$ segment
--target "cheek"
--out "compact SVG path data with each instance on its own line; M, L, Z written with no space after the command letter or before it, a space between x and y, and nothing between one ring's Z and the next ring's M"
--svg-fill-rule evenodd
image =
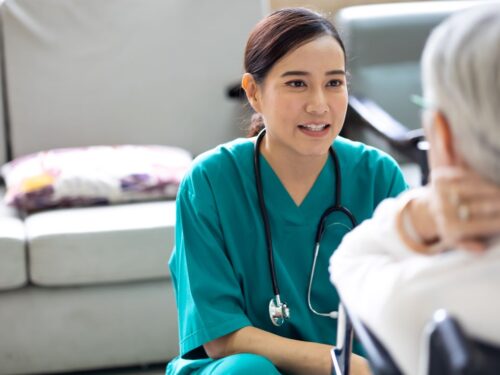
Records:
M291 118L299 112L303 106L303 101L297 96L282 94L267 99L271 99L266 102L265 110L268 118L283 119Z
M347 108L348 101L348 97L349 97L347 89L346 89L339 95L341 95L343 104L344 104L344 107Z
M344 85L343 87L331 88L329 93L331 100L340 104L341 103L347 103L348 99L348 93L347 89Z
M347 112L348 102L348 96L347 91L341 93L337 93L332 99L331 105L337 115L342 114L346 115L344 114Z

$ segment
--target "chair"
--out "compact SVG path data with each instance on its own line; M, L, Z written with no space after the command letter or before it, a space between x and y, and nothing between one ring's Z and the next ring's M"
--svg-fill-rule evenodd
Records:
M457 320L444 310L438 310L434 315L430 325L428 337L428 375L496 375L500 373L500 347L468 337ZM339 309L339 317L337 339L337 347L332 350L333 371L331 375L349 375L349 358L353 343L342 340L352 340L353 333L362 344L371 369L374 375L399 375L403 374L385 348L365 324L361 322L355 315L347 313L346 309L341 305Z
M428 171L426 154L427 144L424 139L420 123L419 109L410 101L411 94L421 94L420 79L420 56L430 31L447 16L456 11L478 3L477 1L441 1L429 3L402 3L355 6L342 9L335 17L334 22L341 33L347 48L348 58L348 69L351 74L349 107L346 123L346 136L354 138L387 150L401 161L408 161L419 164L422 174L422 183L426 182Z
M484 342L468 337L456 319L444 310L438 310L434 315L431 330L429 336L429 375L438 375L442 374L453 375L473 375L471 374L491 375L500 373L500 348Z

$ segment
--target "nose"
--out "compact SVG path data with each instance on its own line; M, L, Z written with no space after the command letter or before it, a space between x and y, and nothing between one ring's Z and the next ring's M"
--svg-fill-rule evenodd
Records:
M316 115L321 115L329 111L329 107L327 99L325 94L322 89L318 89L311 93L311 94L306 105L306 112Z

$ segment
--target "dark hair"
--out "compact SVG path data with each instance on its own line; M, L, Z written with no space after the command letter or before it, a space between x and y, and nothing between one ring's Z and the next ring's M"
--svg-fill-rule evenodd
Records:
M262 83L275 63L291 51L312 40L324 35L330 35L337 41L345 54L345 47L337 31L331 22L320 14L304 8L285 8L272 13L257 24L252 31L248 39L244 55L244 67L246 72L251 74L258 84ZM247 137L255 136L264 126L262 118L259 114L253 114Z

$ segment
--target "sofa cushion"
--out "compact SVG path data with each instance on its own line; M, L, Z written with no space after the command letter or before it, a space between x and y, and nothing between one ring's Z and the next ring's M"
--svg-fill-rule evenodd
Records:
M23 223L14 210L5 206L0 200L0 290L12 289L23 285L27 282L26 261L25 236L25 231ZM4 193L4 189L0 187L0 198Z
M138 374L152 374L148 371L104 371L103 368L110 367L136 366L164 362L178 354L178 344L176 310L172 284L169 280L154 280L156 281L69 288L43 288L30 286L16 290L2 293L0 305L1 336L0 343L0 374L49 374L60 373L83 374L82 370L94 370L88 374Z
M119 282L165 278L169 276L167 263L173 246L174 239L175 201L165 201L98 207L65 209L49 211L33 214L26 218L26 230L29 241L28 248L30 262L29 271L30 279L34 284L46 286L63 286Z
M7 160L7 138L5 132L5 127L3 121L4 116L3 111L3 105L1 99L0 101L0 117L0 129L0 165L6 162ZM1 77L0 79L0 85L1 83Z
M180 181L191 163L191 155L184 149L166 146L117 145L115 146L98 146L49 150L21 157L4 165L1 170L7 185L6 203L26 212L37 211L52 208L98 205L125 202L175 198Z

